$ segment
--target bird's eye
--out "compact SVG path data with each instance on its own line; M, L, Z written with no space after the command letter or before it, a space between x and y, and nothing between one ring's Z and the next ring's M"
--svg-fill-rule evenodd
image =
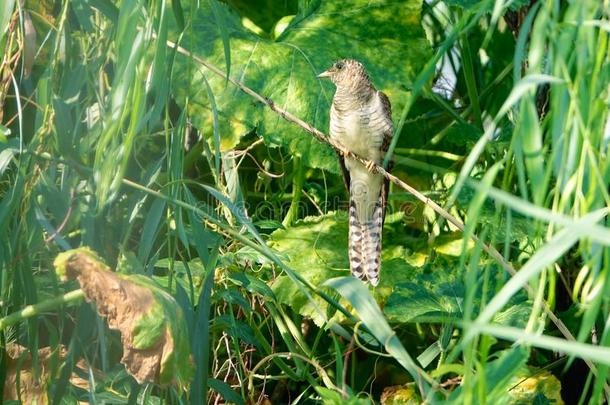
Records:
M339 70L340 70L344 67L344 63L342 62L338 62L335 64L335 68Z

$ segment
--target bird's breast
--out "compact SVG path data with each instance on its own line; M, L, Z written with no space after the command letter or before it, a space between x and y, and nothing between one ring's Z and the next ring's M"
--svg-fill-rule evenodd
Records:
M371 158L372 138L372 134L368 125L368 120L367 116L358 112L348 114L344 121L345 131L343 142L351 151L361 156Z
M376 127L376 123L379 121L377 112L374 103L370 104L349 110L337 111L331 111L331 136L337 139L350 151L370 160L378 162L380 160L381 146L383 139L383 133L381 129Z

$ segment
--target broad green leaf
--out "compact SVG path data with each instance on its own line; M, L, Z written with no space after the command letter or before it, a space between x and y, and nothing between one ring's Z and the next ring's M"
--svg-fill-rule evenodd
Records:
M401 89L408 87L431 53L420 24L421 0L410 0L406 2L351 0L347 2L323 1L308 2L276 40L270 40L256 35L242 26L240 15L228 6L219 3L214 14L206 2L192 15L194 36L181 44L195 54L218 66L225 65L224 45L216 21L222 22L230 40L232 78L243 83L281 107L327 133L329 109L334 89L330 82L318 80L315 76L340 58L356 58L365 64L375 85L387 93L397 112L403 107L408 93ZM202 74L206 77L214 93L220 118L221 150L227 150L236 146L243 135L255 129L271 146L280 145L288 148L291 153L302 156L304 163L309 166L338 172L335 154L328 146L322 144L296 126L287 122L267 108L253 103L253 99L199 65L190 63L187 57L181 56L177 59L173 82L174 90L179 103L188 108L195 125L206 133L212 128L212 113Z
M319 285L332 278L349 275L349 268L347 248L348 222L346 212L337 212L318 217L308 217L289 228L277 230L271 234L269 245L281 254L285 263L314 285ZM404 236L400 215L388 219L384 231L381 276L380 284L372 291L378 301L383 304L397 283L410 281L419 270L405 262L405 246L411 245L412 241ZM310 301L287 276L279 276L271 286L278 300L290 306L304 315L312 316L318 324L322 321L316 314ZM319 299L319 304L324 306L323 300Z
M495 233L496 240L504 240L507 236L514 241L524 241L531 237L534 230L531 223L530 219L518 212L511 211L510 225L505 215L499 219L497 218L496 207L492 201L493 193L496 189L492 187L488 191L490 198L486 199L482 205L478 213L477 222L486 226L492 226ZM475 194L474 191L484 187L478 183L471 181L468 185L474 185L473 188L464 188L460 193L458 200L458 205L466 210Z
M397 284L388 299L384 307L384 313L390 322L401 323L419 322L430 323L454 322L462 319L465 289L462 276L458 273L449 271L449 267L443 268L441 264L433 263L434 269L431 273L415 273L411 282ZM507 309L494 315L492 322L496 324L525 327L531 308L531 304L525 300L525 293L522 293L512 299ZM501 274L496 275L492 273L487 289L486 296L493 296L495 289L495 282L502 279ZM482 287L485 283L481 279L481 285L477 290L477 294L475 298L475 308L479 308L481 303ZM501 272L498 268L495 272Z
M395 290L388 300L384 308L384 312L388 318L389 321L402 323L407 322L443 322L454 321L461 318L461 313L460 306L463 294L457 295L457 292L447 294L443 294L432 291L416 282L412 283L406 283L397 285Z

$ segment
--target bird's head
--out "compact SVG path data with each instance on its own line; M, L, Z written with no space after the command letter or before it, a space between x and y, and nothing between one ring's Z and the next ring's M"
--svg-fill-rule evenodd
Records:
M328 69L317 76L319 78L329 78L337 87L352 88L358 87L362 85L367 85L370 83L368 75L362 63L352 59L345 59L336 62Z

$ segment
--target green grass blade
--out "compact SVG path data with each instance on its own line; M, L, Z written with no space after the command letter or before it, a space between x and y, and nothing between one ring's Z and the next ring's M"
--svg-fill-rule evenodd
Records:
M476 324L484 324L489 322L495 314L501 310L511 298L515 294L526 285L529 280L536 276L548 266L552 264L564 253L575 244L578 240L587 236L590 231L591 226L602 219L606 214L606 210L600 210L591 213L579 220L574 225L561 229L556 235L537 251L519 271L502 288L487 305L475 321ZM474 330L468 330L464 340L467 341L473 338L475 334Z
M561 352L597 363L606 365L610 365L610 348L572 341L568 341L564 339L551 336L524 332L522 329L512 327L484 324L473 323L464 325L464 329L475 334L488 334L498 338L508 340L520 344L525 344L557 352Z
M194 330L194 334L191 340L196 370L195 377L191 386L191 399L193 403L199 403L203 404L207 402L207 396L209 372L210 352L210 312L212 297L212 290L214 285L215 269L213 265L207 272L199 298L196 313L196 321Z
M414 361L405 349L388 323L376 302L364 284L358 279L351 277L342 277L327 280L324 285L335 289L350 303L357 312L363 323L385 349L390 354L410 373L414 380L419 382L426 394L429 388L428 385L432 380Z

